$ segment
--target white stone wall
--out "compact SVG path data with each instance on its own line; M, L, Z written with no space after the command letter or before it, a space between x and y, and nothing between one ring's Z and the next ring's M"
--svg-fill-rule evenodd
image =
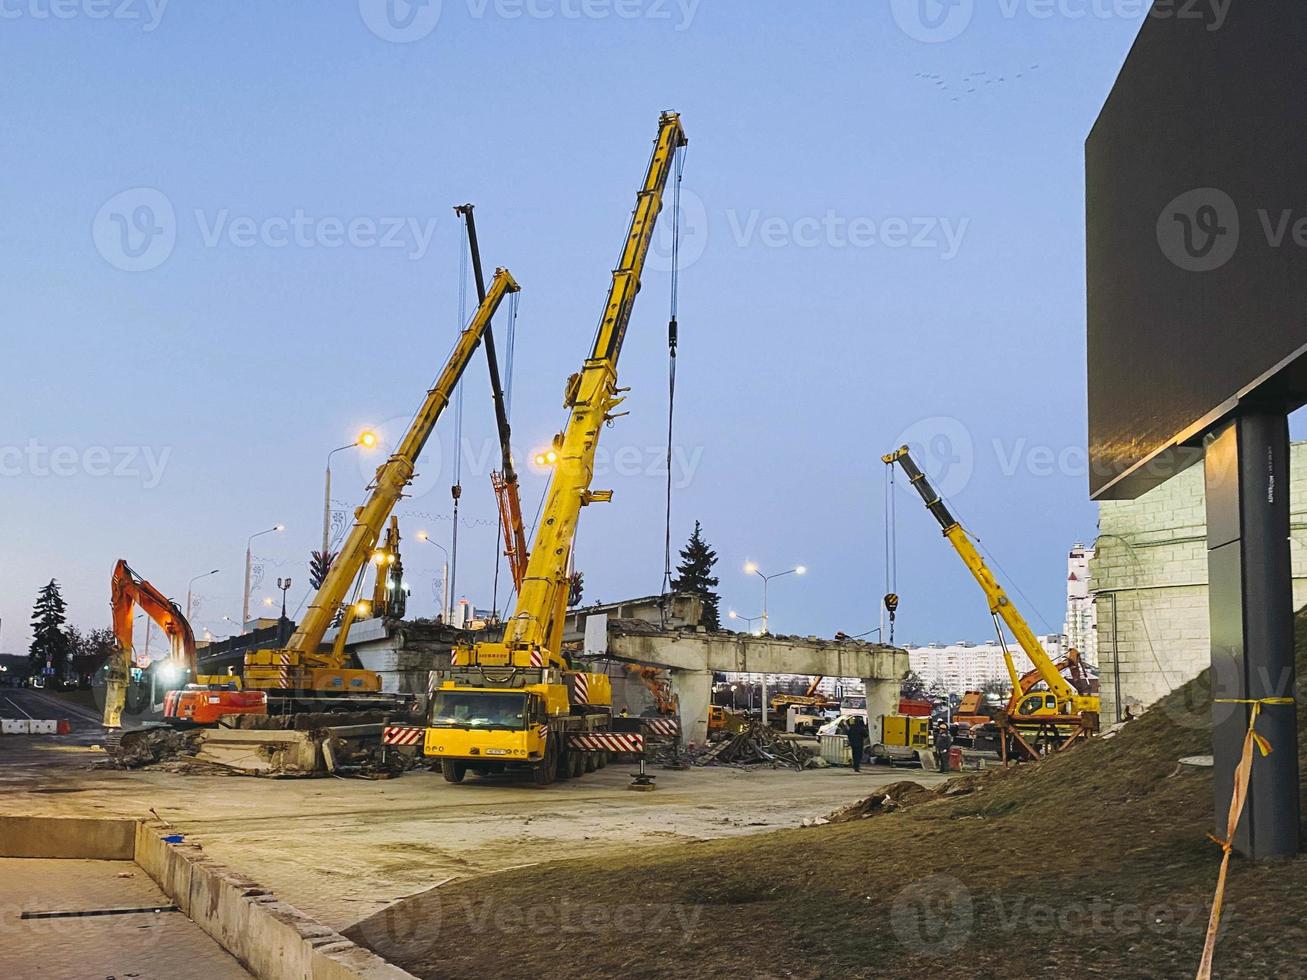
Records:
M1096 606L1098 663L1100 670L1104 725L1118 721L1118 706L1146 707L1197 675L1210 664L1204 474L1201 462L1134 501L1102 501L1099 506L1099 536L1090 566L1090 586ZM1292 445L1290 494L1295 609L1307 604L1307 442Z

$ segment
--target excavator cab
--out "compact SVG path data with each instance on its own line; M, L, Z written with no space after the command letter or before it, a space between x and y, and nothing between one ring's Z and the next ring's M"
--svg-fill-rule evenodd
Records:
M1044 714L1049 715L1055 715L1059 713L1056 696L1049 692L1039 692L1025 696L1017 707L1016 714L1023 716L1032 716Z

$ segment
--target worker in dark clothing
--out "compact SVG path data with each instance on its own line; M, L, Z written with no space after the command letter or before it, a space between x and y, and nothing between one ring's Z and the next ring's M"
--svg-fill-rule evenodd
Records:
M937 726L934 738L934 746L941 773L946 773L950 772L949 755L952 745L952 739L946 726L942 723Z
M868 737L868 728L865 720L860 716L854 716L849 723L846 730L846 734L851 754L853 772L859 772Z

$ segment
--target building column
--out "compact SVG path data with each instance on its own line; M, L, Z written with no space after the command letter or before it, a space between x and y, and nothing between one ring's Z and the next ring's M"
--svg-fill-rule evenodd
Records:
M701 745L706 742L713 673L707 670L695 671L677 669L671 672L672 686L678 700L683 743Z

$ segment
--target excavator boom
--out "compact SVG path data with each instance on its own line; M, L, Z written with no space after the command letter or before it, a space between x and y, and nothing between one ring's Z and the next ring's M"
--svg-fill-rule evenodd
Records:
M134 612L138 606L168 637L170 645L170 663L180 672L187 672L193 681L197 674L196 647L192 628L176 604L159 590L132 570L125 560L119 560L114 567L111 580L111 602L113 629L116 642L115 652L108 666L108 677L103 723L107 728L120 728L127 697L127 688L134 656L133 643Z

